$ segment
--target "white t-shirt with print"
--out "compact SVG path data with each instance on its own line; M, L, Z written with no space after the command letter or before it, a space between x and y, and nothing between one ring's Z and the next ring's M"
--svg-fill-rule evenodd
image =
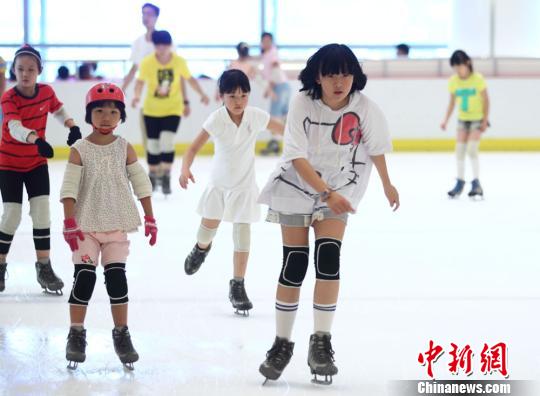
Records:
M258 134L267 128L270 117L268 113L260 109L249 106L245 109L241 123L238 127L230 117L227 108L223 106L211 114L203 125L203 129L208 132L214 142L215 147L209 184L199 203L198 213L203 217L235 222L254 222L260 220L259 208L256 202L258 194L254 168L255 156L255 145Z
M139 65L144 57L154 52L154 45L152 41L146 41L146 34L144 34L137 38L133 43L131 47L131 51L130 60L134 64Z
M377 105L362 93L358 92L351 94L348 105L336 111L332 110L320 100L314 100L304 92L300 92L291 103L284 134L284 148L281 162L272 174L260 195L258 201L279 212L299 214L309 214L326 205L319 200L316 191L299 176L291 162L298 158L306 158L316 171L329 186L347 198L355 210L366 191L372 166L371 156L384 154L393 150L387 123L383 113Z

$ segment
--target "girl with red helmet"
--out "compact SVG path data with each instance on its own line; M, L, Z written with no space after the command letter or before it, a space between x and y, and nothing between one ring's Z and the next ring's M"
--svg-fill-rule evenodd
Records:
M46 140L46 129L48 114L51 113L61 124L70 129L67 144L72 145L81 135L79 128L65 110L52 88L48 85L37 83L37 79L42 70L41 54L28 44L16 51L11 71L16 75L17 84L2 95L1 106L4 114L0 145L0 187L3 203L3 213L0 225L0 293L5 287L6 259L15 233L21 221L23 190L23 185L27 191L33 227L33 236L37 259L35 266L37 274L37 280L43 289L61 295L64 284L56 275L52 269L50 259L50 220L49 197L50 188L47 159L54 156L53 149Z
M124 94L115 84L101 83L91 88L86 97L86 122L92 125L93 132L73 145L65 173L60 198L64 206L64 238L70 247L75 268L73 287L69 297L71 325L66 350L66 358L70 361L69 368L76 368L77 363L85 360L86 333L84 322L88 303L92 295L96 279L96 268L100 260L104 268L105 282L115 326L112 332L115 350L123 364L132 369L139 356L133 347L127 325L128 291L125 270L129 244L127 233L136 231L141 222L130 187L140 201L145 214L145 235L150 237L150 246L156 243L157 231L151 203L152 187L148 176L138 161L133 147L122 137L112 134L118 124L126 119Z

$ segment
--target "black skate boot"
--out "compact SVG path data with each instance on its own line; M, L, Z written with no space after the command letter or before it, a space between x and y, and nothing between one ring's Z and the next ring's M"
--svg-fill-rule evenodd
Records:
M483 198L483 190L478 179L474 179L472 182L472 187L469 193L468 192L468 196L474 199L477 197L481 199Z
M281 375L283 371L288 364L293 354L294 343L282 338L276 336L275 340L273 345L266 355L266 360L259 366L259 372L266 378L263 385L269 380L277 380Z
M5 289L5 281L7 269L7 263L2 263L4 264L0 264L0 292L3 292Z
M187 257L185 261L185 271L187 275L191 275L197 272L200 268L211 248L211 244L205 249L200 249L197 243L196 243L192 250Z
M124 366L130 370L134 370L133 363L139 360L139 355L135 350L132 343L129 331L127 326L123 326L120 330L114 329L112 330L112 334L114 345L115 350L120 360L124 365Z
M152 187L152 191L156 191L159 185L159 181L160 181L158 176L157 173L153 172L151 172L149 173L149 177Z
M314 377L312 382L318 384L328 385L332 384L332 376L338 374L338 369L335 365L333 356L334 352L331 345L331 334L314 333L310 337L308 356L308 364ZM325 377L324 380L320 380L316 377L319 375Z
M63 295L62 289L64 285L63 281L57 277L52 268L50 260L45 264L39 263L39 261L35 263L36 272L37 276L37 280L46 293L54 294L59 295Z
M87 343L86 340L86 330L81 328L81 330L71 327L67 338L66 353L66 358L69 362L67 368L73 370L77 368L78 364L84 362L86 357L85 351Z
M234 279L230 279L229 297L230 301L234 309L236 309L235 314L243 316L249 316L249 310L253 308L253 305L249 299L246 293L244 284L244 280L238 281Z
M161 178L161 183L162 191L164 195L168 195L171 194L170 179L170 173L167 172L166 174L165 172Z
M278 141L274 139L271 139L267 144L267 146L262 150L261 150L260 154L264 156L273 155L279 155L280 151L280 146Z
M465 185L465 181L461 179L457 179L456 185L455 186L452 190L448 191L448 195L450 198L454 198L459 197L459 196L462 192Z

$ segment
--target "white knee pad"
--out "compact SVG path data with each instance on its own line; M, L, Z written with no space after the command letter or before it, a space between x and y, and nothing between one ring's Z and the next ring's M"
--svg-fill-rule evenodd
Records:
M160 140L158 139L147 139L147 150L149 154L155 155L159 155L161 152L160 144Z
M211 243L216 234L217 230L217 228L212 229L205 226L201 224L198 231L197 236L197 242L202 245L207 245Z
M456 151L456 156L458 160L464 160L465 158L466 153L467 149L467 144L462 142L456 142L455 153Z
M479 146L479 141L469 141L467 145L467 152L470 158L472 159L476 159L478 158Z
M34 229L45 229L50 228L50 222L49 195L43 195L41 196L34 197L29 200L30 206L30 215L32 219Z
M249 252L250 248L250 224L244 223L233 223L233 234L234 252Z
M22 213L22 204L10 202L5 202L7 203L3 203L3 212L0 227L0 231L6 234L14 235L21 221Z
M170 131L162 131L160 135L159 143L161 152L168 153L174 151L174 145L175 133Z

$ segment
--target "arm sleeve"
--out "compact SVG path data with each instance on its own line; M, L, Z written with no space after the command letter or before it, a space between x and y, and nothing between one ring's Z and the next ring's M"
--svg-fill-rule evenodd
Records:
M63 125L64 125L66 121L72 118L66 111L64 106L63 106L55 112L53 114L54 118L60 123Z
M8 126L10 134L14 139L20 142L24 143L28 143L27 140L28 135L34 130L27 128L22 125L21 121L13 119L12 118L9 122L8 120Z
M298 158L308 158L308 138L304 126L304 120L308 115L308 113L302 95L306 95L301 93L296 97L291 104L287 118L284 133L283 160L286 161L291 161Z
M368 154L371 156L381 155L392 151L392 143L387 121L380 108L374 103L370 101L368 109L362 127L362 141L366 147Z
M193 76L192 75L187 65L187 63L182 57L180 64L180 74L183 78L188 79L189 79Z
M456 88L455 80L452 76L448 81L448 90L451 94L455 94Z
M140 63L138 70L137 79L143 81L148 82L149 78L148 79L149 70L149 66L147 62L145 57Z
M253 114L253 124L254 130L256 133L261 132L267 129L269 121L270 121L270 114L265 111L258 108L252 108Z
M50 105L49 112L54 114L55 113L63 107L63 103L58 99L55 93L52 88L50 88L51 94Z
M486 81L485 81L484 77L480 74L478 74L478 91L480 92L484 91L487 87Z
M218 137L222 134L223 130L220 114L219 115L219 110L213 112L206 120L201 127L213 138Z
M3 116L4 121L9 123L9 121L14 120L21 121L21 117L18 108L16 104L9 96L7 92L2 96L1 104Z
M60 203L66 198L71 198L77 201L81 178L82 176L83 166L75 164L68 162L66 168L60 193Z

